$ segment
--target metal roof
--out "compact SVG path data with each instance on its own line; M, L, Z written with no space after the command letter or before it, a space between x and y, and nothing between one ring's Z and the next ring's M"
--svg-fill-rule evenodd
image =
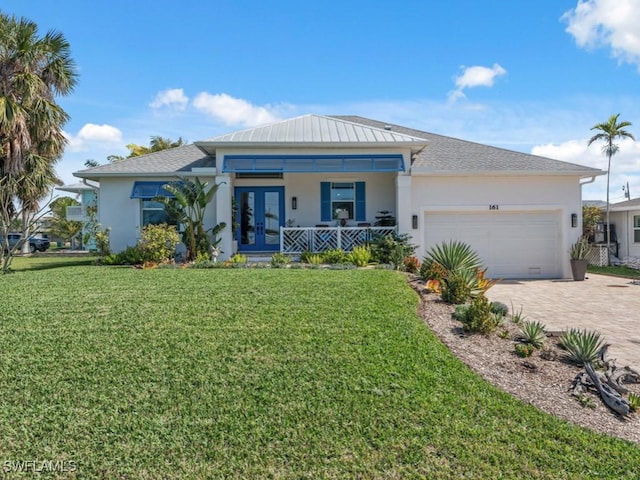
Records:
M585 177L606 174L601 170L552 159L476 143L391 124L391 131L424 139L428 142L425 148L418 152L414 157L411 169L412 174L502 174L561 174L578 175ZM336 118L375 127L379 127L387 124L374 120L357 116L336 116Z
M310 114L271 124L223 135L194 143L210 154L214 153L216 147L229 146L263 146L267 147L280 146L316 146L325 147L338 146L369 147L406 146L414 148L422 148L426 143L425 139L416 137L401 132L385 130L383 123L378 126L374 126L355 123L344 119Z
M178 147L131 158L75 172L75 176L83 178L97 178L109 176L160 176L185 174L191 172L191 168L212 168L216 166L215 157L205 154L193 144Z

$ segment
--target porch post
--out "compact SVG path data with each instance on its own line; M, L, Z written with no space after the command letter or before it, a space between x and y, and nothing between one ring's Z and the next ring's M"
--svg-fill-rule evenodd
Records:
M398 175L396 178L396 214L398 230L399 235L405 233L414 236L417 232L412 231L412 215L418 212L413 212L412 205L412 186L411 177L408 175Z
M228 175L217 175L214 182L220 185L215 197L216 209L216 223L225 222L226 226L219 234L221 241L219 245L221 253L217 260L226 260L232 256L232 192L231 177Z

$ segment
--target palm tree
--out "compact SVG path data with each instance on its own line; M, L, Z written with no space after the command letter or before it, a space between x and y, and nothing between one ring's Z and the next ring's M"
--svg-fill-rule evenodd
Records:
M66 141L62 133L62 127L69 117L55 102L55 96L70 94L76 81L75 66L70 56L69 45L62 34L52 31L39 38L37 24L26 19L0 14L0 185L0 219L5 232L18 215L23 217L23 232L27 237L29 220L39 208L39 203L58 181L53 167L62 154Z
M629 121L622 121L618 123L619 114L614 114L605 122L594 125L591 129L600 132L591 137L588 143L589 146L596 141L605 141L602 150L608 158L606 197L606 206L607 250L609 252L610 244L610 212L609 197L610 173L612 156L618 152L619 148L614 142L617 139L629 138L635 140L634 136L624 129L632 125Z
M76 81L75 65L70 56L69 44L61 33L50 31L43 37L38 37L38 28L35 23L23 18L19 19L0 13L0 154L2 158L2 174L19 174L23 168L25 155L35 144L39 144L39 154L46 157L58 155L62 152L66 141L62 133L62 126L68 119L68 115L55 103L54 96L59 95L66 95L71 92Z
M197 177L193 180L184 178L180 181L164 185L164 189L171 193L174 197L160 196L153 199L164 204L166 210L170 217L178 223L184 226L183 241L187 247L187 260L195 260L198 253L209 254L210 245L216 246L220 241L215 239L217 235L226 225L223 221L210 229L204 229L205 214L206 208L217 192L220 184L214 184L208 189L208 182L202 182Z

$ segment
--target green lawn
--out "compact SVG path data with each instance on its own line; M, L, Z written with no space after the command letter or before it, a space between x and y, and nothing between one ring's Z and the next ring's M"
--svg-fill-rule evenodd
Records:
M15 265L17 273L0 277L3 292L0 331L0 461L48 460L76 462L78 478L574 478L636 478L640 469L639 446L570 426L502 393L473 374L440 344L416 315L417 297L400 273L378 270L353 271L238 269L193 270L173 269L144 270L88 266L30 269L28 262Z
M614 276L626 278L636 279L640 279L640 270L633 269L623 266L612 266L600 267L588 265L588 272L598 274Z

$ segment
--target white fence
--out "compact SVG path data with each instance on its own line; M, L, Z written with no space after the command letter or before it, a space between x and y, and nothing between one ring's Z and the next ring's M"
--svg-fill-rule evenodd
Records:
M316 252L323 252L329 249L341 248L344 251L350 251L355 247L372 241L375 236L380 235L395 234L398 228L394 227L308 227L284 228L280 228L280 242L282 253L298 254L305 251Z

